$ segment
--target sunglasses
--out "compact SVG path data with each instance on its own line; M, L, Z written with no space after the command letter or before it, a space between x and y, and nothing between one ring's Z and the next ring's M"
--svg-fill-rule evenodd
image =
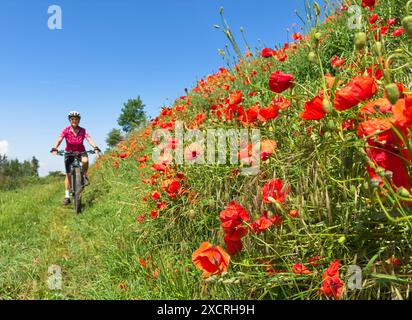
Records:
M70 117L70 121L77 120L79 121L80 119L76 117L72 117L71 119Z

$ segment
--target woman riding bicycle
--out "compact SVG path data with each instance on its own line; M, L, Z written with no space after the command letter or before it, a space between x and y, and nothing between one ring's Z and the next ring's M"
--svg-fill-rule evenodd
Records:
M85 138L92 147L93 147L97 158L99 158L99 154L100 150L85 129L79 126L79 123L81 118L80 113L76 111L72 111L67 115L71 125L63 129L51 151L56 157L58 154L58 149L57 149L63 140L66 139L66 152L80 152L79 156L79 160L81 160L86 181L88 181L87 170L88 172L88 158L87 153L82 153L86 151L83 142ZM70 190L71 186L70 171L70 167L74 160L74 156L65 156L65 169L66 173L65 184L65 192L64 205L69 205L71 201L70 200Z

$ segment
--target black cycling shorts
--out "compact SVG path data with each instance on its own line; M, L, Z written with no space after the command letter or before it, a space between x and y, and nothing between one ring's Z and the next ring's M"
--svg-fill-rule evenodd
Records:
M66 156L65 159L65 166L66 174L70 174L71 172L71 165L74 161L74 157L76 156ZM80 154L77 156L80 162L81 162L82 157L87 157L87 155L85 154Z

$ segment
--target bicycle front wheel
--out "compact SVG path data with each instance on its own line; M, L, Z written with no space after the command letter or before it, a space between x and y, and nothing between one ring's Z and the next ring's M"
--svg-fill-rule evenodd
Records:
M81 169L79 168L75 168L73 174L73 184L74 196L73 194L74 202L74 208L77 214L81 212L81 201L82 183L82 178Z

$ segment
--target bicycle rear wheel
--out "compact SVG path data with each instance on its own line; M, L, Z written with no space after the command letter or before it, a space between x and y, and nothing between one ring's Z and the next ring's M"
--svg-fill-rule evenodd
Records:
M82 183L82 176L81 169L79 168L74 168L73 173L73 186L74 196L73 194L74 202L74 208L76 213L80 213L81 211L81 201Z

